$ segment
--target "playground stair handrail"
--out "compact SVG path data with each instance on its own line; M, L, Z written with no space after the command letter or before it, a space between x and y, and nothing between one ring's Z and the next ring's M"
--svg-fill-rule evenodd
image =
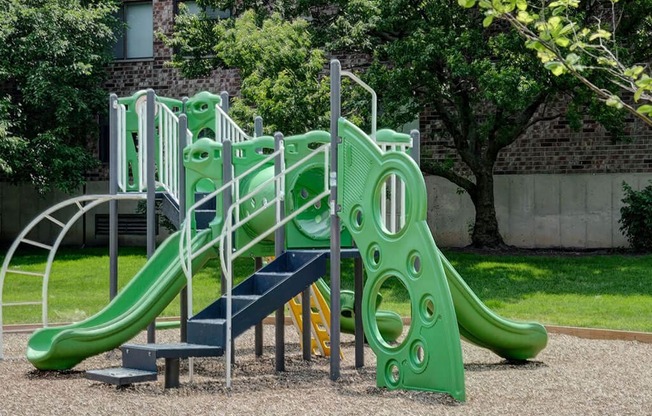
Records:
M280 228L284 226L330 193L327 176L324 176L324 190L286 217L281 211L281 203L285 198L285 175L301 167L312 159L322 154L324 159L324 170L328 171L329 152L330 144L324 144L290 166L285 167L283 140L279 140L278 149L268 155L232 180L226 183L191 206L188 210L188 219L185 223L180 243L180 255L182 259L182 267L187 279L188 301L188 314L192 315L192 260L213 245L220 245L220 266L226 282L226 288L225 292L227 315L226 320L227 324L226 355L226 373L227 387L231 382L231 359L232 313L231 296L233 276L233 261ZM192 213L199 207L209 200L226 191L230 191L235 197L232 204L224 214L224 218L228 219L223 224L220 234L203 248L193 253L188 243L191 237L191 221ZM242 247L236 249L233 244L234 233L271 206L276 206L276 221L269 229L261 233ZM280 173L263 181L245 195L241 195L233 190L239 189L241 181L267 164L273 160L280 164ZM235 215L242 205L272 184L276 187L275 197L243 218ZM234 152L239 151L235 146Z

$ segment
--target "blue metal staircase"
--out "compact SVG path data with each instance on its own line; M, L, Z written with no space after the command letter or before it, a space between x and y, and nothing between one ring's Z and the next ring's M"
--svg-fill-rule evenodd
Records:
M116 385L123 385L145 381L157 380L157 359L165 358L165 387L175 387L179 385L179 358L222 356L226 348L226 299L221 297L189 320L187 327L187 343L161 344L126 344L122 346L123 367L87 371L86 378ZM232 337L235 338L282 306L326 273L327 252L320 250L287 251L232 289Z
M202 230L208 228L210 223L216 217L216 203L215 199L210 199L195 210L196 230ZM179 230L181 226L179 222L179 205L169 193L165 192L161 192L157 194L157 198L160 198L162 202L161 207L161 212ZM195 202L199 201L209 193L203 192L195 192Z

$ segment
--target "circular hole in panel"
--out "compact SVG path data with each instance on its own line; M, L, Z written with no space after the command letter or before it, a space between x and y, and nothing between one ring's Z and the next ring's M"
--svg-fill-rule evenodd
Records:
M427 294L420 303L420 313L423 319L427 323L432 323L435 319L436 312L435 305L434 301L432 297Z
M406 215L410 201L407 197L405 182L398 171L391 171L382 178L376 191L376 196L375 200L378 205L377 208L382 232L390 236L398 235L405 229Z
M306 188L302 188L300 191L300 195L303 200L307 199L309 194L307 189Z
M388 384L393 387L397 387L399 385L401 378L401 373L399 365L394 359L388 362L386 369L386 379Z
M410 360L413 366L417 369L424 367L426 358L426 354L424 345L421 340L417 340L412 344L410 352Z
M402 278L394 274L390 274L383 279L375 295L376 297L374 316L374 320L384 344L390 348L398 348L404 343L408 336L409 331L405 331L402 322L402 318L411 318L411 307L406 309L405 305L411 305L411 299L410 294Z
M419 252L415 251L409 254L408 261L408 269L411 276L416 278L420 276L422 268L421 263L421 258Z
M368 255L369 257L370 264L373 268L377 268L380 264L381 260L381 254L380 247L376 244L372 244L369 249Z
M202 111L204 111L208 110L209 107L207 103L202 103L200 107L201 112Z
M362 227L363 221L363 217L362 208L359 206L355 206L352 210L351 218L351 222L355 230L360 231Z

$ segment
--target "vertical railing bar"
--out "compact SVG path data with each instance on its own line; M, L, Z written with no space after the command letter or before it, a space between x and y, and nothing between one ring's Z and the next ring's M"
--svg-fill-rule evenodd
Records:
M284 311L285 305L283 305L276 310L275 317L275 367L276 371L285 371L284 317ZM274 136L274 148L275 152L279 152L275 159L274 168L274 175L277 177L281 175L284 169L283 140L283 135L277 132ZM285 250L285 227L278 227L275 232L275 255L277 258L281 256ZM281 223L284 218L284 206L283 197L276 202L276 224ZM283 189L282 182L277 180L275 183L275 195L282 196Z

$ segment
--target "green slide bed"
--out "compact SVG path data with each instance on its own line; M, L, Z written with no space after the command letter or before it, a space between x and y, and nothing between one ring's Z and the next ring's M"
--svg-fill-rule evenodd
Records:
M139 272L104 309L86 320L66 326L46 328L36 331L28 341L27 358L37 368L43 370L60 370L69 369L89 357L116 348L136 335L151 323L178 294L186 284L179 257L179 240L182 235L178 232L169 237L156 251ZM193 249L197 250L208 242L211 235L209 230L204 230L193 239ZM193 262L193 271L197 271L215 254L214 250L207 250Z

